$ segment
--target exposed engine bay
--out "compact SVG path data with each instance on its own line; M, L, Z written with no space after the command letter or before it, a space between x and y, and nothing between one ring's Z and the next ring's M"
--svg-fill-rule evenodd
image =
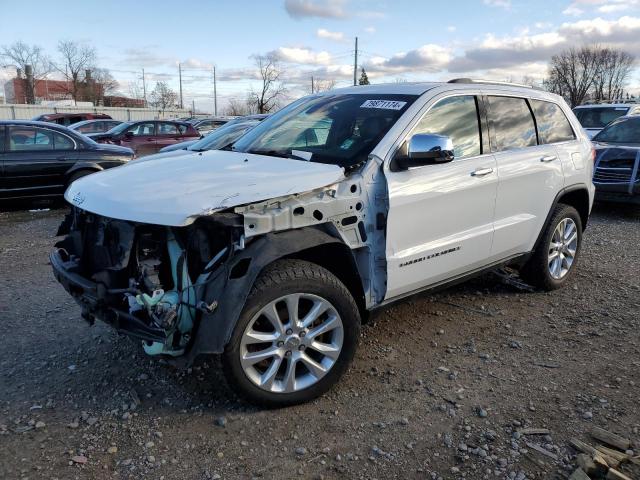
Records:
M181 356L190 343L201 312L210 313L217 307L216 302L209 304L201 300L203 288L221 272L220 266L232 256L235 250L243 248L242 218L236 214L216 215L216 222L210 217L204 217L187 227L168 227L142 224L107 218L73 208L58 233L68 235L56 245L68 271L95 283L95 302L87 302L85 291L75 297L83 308L83 317L91 322L98 318L129 334L142 339L144 350L151 355L163 354Z

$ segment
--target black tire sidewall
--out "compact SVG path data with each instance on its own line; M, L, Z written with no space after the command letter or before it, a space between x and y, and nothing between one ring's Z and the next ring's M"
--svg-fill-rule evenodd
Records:
M348 368L355 354L360 334L360 316L354 300L344 285L332 274L320 266L303 261L306 265L302 272L308 272L309 268L322 275L298 275L294 278L288 278L265 287L253 290L246 302L230 340L222 356L223 365L228 381L235 390L248 400L266 407L275 408L306 402L321 395L337 382ZM300 391L285 394L269 392L258 387L246 376L240 362L240 344L242 336L248 324L262 307L274 300L291 293L306 293L316 295L329 301L339 313L343 326L343 345L339 358L328 373L312 386Z
M581 217L575 208L571 206L563 204L559 204L556 209L534 254L526 269L526 277L530 282L539 287L548 290L552 290L560 288L570 280L574 273L579 260L582 243L583 231ZM578 239L576 251L572 265L566 275L560 279L553 278L549 272L548 257L549 248L552 237L559 223L566 218L570 218L575 224L577 229Z

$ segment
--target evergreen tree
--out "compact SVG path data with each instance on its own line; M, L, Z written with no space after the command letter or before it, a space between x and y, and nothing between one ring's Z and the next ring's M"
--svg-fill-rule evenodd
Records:
M370 83L366 72L364 68L361 68L361 75L358 83L360 84L358 85L369 85Z

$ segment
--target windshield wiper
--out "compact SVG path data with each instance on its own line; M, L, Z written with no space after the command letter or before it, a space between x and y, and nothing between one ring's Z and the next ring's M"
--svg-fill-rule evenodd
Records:
M291 158L289 154L284 153L280 151L274 150L248 150L246 153L261 155L271 156L283 158Z

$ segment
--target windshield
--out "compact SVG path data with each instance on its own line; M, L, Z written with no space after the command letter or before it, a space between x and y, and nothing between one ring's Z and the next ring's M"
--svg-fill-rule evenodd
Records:
M262 122L234 144L233 149L242 152L294 158L349 167L363 161L397 120L416 99L415 95L370 94L327 94L302 98Z
M123 132L130 126L131 126L133 122L124 122L114 127L106 132L106 134L115 135L117 135Z
M592 141L609 143L632 144L640 144L640 118L626 118L613 122L596 135Z
M188 147L188 150L194 151L217 150L227 147L233 143L247 131L260 122L256 121L246 121L232 124L227 124L215 130L200 140Z
M593 107L589 108L577 108L573 110L583 128L602 128L617 118L624 115L629 111L629 107Z

